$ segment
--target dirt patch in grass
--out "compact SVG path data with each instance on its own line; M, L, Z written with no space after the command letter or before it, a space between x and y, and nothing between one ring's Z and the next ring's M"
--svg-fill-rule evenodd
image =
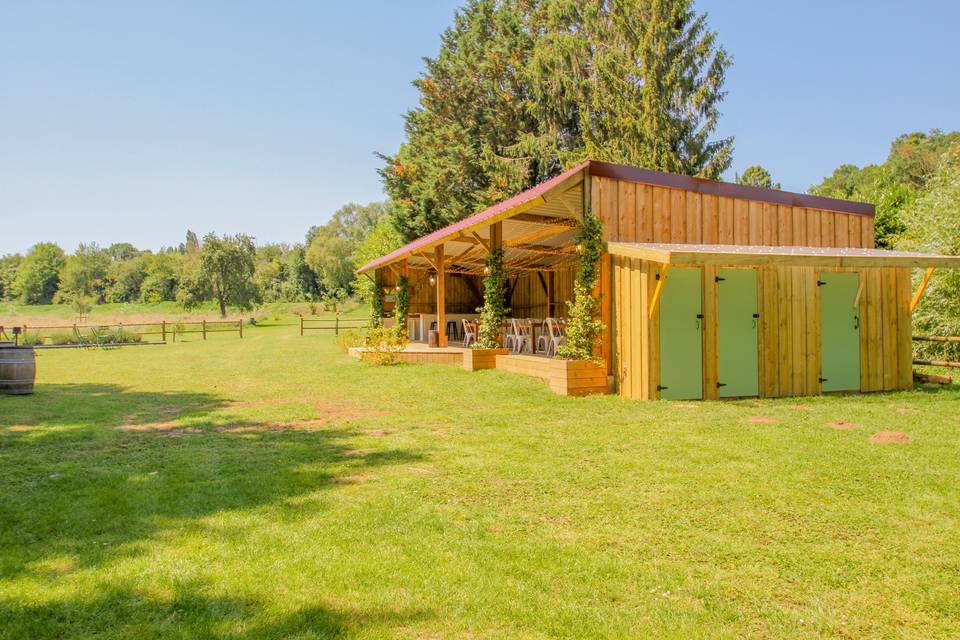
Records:
M37 427L28 425L13 425L6 428L9 433L25 433L33 431L37 429Z
M777 419L767 416L757 415L755 416L750 416L747 421L752 424L761 424L770 425L777 424Z
M905 433L893 431L882 431L874 434L869 441L874 444L907 444L912 442L912 438Z
M860 427L860 425L840 419L827 423L827 426L833 429L840 430L847 430L856 429Z
M915 410L915 409L907 407L898 407L897 409L896 407L896 412L900 414L910 414L916 411Z
M386 429L370 429L362 431L365 435L378 436L378 437L387 436L396 432L394 430Z

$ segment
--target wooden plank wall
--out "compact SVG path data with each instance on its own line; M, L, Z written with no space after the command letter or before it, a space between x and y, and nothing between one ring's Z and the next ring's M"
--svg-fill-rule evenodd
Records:
M536 272L523 272L517 281L510 304L514 317L547 318L547 296ZM467 279L472 279L478 292L483 293L482 278L475 276L464 276L447 273L446 284L447 311L453 313L473 313L484 303L467 284ZM410 269L409 273L410 283L410 313L435 313L436 301L436 288L430 284L427 271ZM554 302L553 317L566 317L566 301L572 300L575 270L571 269L553 272L552 293ZM378 276L383 286L392 288L396 283L396 277L390 269L378 270ZM392 310L392 303L385 307ZM508 279L512 283L514 275ZM544 272L544 278L550 277Z
M478 291L482 292L482 284L478 276L463 276L448 273L446 279L446 288L445 292L447 313L473 313L482 303L482 299L478 299L467 283L468 278L473 279ZM409 269L410 314L429 313L436 313L436 287L429 283L429 277L426 271L418 269ZM377 276L384 287L394 287L396 283L396 276L389 268L377 269ZM385 304L385 309L392 310L394 304Z
M593 176L591 180L590 198L592 211L603 220L605 237L609 241L761 245L775 246L874 247L874 217L816 209L786 206L722 196L718 196Z
M509 304L512 316L542 319L549 315L553 317L566 317L566 301L572 301L575 270L571 268L553 272L552 279L552 295L554 303L552 313L548 314L547 307L547 297L540 279L535 272L525 272L519 276ZM543 272L544 279L551 277L548 272ZM515 276L511 276L508 281L512 283Z
M759 386L761 398L820 394L820 294L816 283L820 273L839 269L757 266L760 319L758 328ZM908 269L871 268L846 270L859 272L864 286L860 302L861 332L861 391L903 390L912 386L911 316L909 312L910 282ZM647 314L660 265L640 260L613 256L612 264L613 315L611 325L613 345L613 369L621 395L636 399L656 399L659 380L659 328L657 315L650 321ZM717 400L717 301L714 277L719 266L703 266L704 356L704 398Z

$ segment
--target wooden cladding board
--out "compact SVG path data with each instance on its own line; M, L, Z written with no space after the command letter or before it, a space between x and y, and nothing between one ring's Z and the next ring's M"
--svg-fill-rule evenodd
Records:
M607 393L608 389L606 372L602 366L590 361L579 361L561 360L529 355L497 355L496 360L496 369L539 378L547 381L552 391L560 395L585 395L597 393Z
M463 353L462 365L465 370L472 371L496 368L496 357L499 355L506 355L511 352L507 349L466 349Z
M508 304L512 316L532 318L563 317L567 315L567 302L572 301L575 269L567 269L542 273L525 272L518 276L514 274L508 278L508 289L513 286L513 292ZM550 297L551 304L548 312L548 292Z
M775 204L700 193L594 176L591 180L590 198L592 211L600 217L603 223L605 239L609 241L832 247L874 248L874 219L870 216Z
M759 393L762 398L821 394L821 347L820 294L817 283L822 273L840 271L857 273L863 285L859 301L860 333L860 391L904 390L912 386L912 359L909 269L893 268L832 269L763 266L756 267L759 316L758 337ZM614 256L611 261L613 369L620 395L636 399L656 399L659 381L659 314L648 317L650 303L661 265L641 260ZM719 376L717 323L718 303L715 277L723 266L704 266L702 310L704 315L703 348L703 384L705 399L718 399Z

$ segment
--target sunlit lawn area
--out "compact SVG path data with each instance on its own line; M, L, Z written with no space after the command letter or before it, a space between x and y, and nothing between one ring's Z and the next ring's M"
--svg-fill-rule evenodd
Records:
M643 403L608 397L578 399L553 396L542 382L494 371L468 373L450 365L375 367L346 358L327 334L302 337L289 325L162 346L39 352L37 393L29 397L0 397L0 638L638 638L957 637L960 633L960 394L956 387L885 395L712 403ZM885 429L908 433L910 444L870 444L870 436Z

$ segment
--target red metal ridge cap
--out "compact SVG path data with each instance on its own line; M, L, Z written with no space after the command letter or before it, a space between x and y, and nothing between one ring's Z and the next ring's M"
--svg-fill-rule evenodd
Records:
M356 273L362 273L393 262L417 251L432 246L447 237L458 234L536 198L541 197L551 189L590 165L590 161L586 161L566 171L510 198L502 201L486 209L417 239L395 250L360 267Z

